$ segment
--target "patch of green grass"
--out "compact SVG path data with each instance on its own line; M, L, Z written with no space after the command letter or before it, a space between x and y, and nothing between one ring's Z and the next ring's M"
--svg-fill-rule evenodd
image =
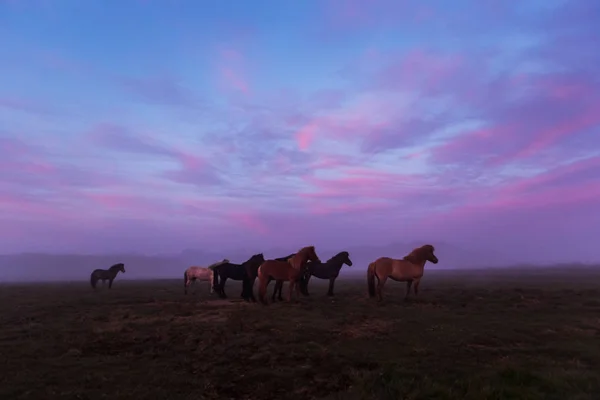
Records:
M180 280L137 282L116 280L112 290L91 291L86 282L64 284L4 285L0 286L0 398L21 399L57 398L232 399L495 399L594 399L600 391L600 378L595 372L600 364L600 278L600 270L530 272L515 270L471 273L463 271L426 271L419 300L403 301L405 285L389 281L385 288L384 302L380 304L366 297L364 280L339 279L334 299L325 296L327 281L311 280L311 296L296 303L247 304L234 297L240 282L227 283L233 300L222 301L201 288L184 297Z

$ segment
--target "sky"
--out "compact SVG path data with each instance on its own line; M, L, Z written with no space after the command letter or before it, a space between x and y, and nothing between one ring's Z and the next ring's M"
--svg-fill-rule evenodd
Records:
M600 261L600 27L600 2L593 0L563 1L461 0L448 1L352 0L157 1L127 0L0 0L0 251L165 253L190 248L230 249L299 248L306 245L343 250L344 246L383 245L396 242L455 243L461 247L525 255L541 260Z

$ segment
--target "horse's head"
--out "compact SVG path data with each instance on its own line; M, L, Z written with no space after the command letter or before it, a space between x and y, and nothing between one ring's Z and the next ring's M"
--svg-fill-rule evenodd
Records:
M316 253L315 247L313 246L308 246L303 248L296 254L296 258L297 258L305 263L309 261L314 262L320 262L320 260Z
M125 273L124 263L117 263L110 268L113 269L117 269L117 271L119 271L123 273Z
M346 251L344 251L340 253L341 260L344 261L342 262L348 266L352 266L352 262L350 258L349 257L349 253Z
M349 257L349 253L346 251L342 251L334 256L327 260L326 264L332 264L340 268L341 268L343 264L345 264L349 266L352 266L352 262Z
M404 259L410 262L415 263L419 263L429 261L435 264L439 263L437 258L434 253L435 249L433 245L427 244L413 250L408 256L404 257Z
M245 264L250 265L261 265L265 261L263 253L259 253L252 256Z

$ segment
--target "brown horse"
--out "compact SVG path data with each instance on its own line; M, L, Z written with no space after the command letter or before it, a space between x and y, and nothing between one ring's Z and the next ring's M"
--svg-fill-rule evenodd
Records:
M259 287L259 299L263 304L267 304L265 297L268 285L271 280L282 281L290 281L289 288L288 301L292 301L292 292L296 289L298 297L300 293L299 281L305 272L305 266L308 261L317 262L321 262L316 253L314 246L308 246L301 249L287 261L273 260L266 260L260 267L258 271Z
M407 289L405 299L407 299L410 292L411 284L415 283L414 290L415 296L418 295L418 288L422 277L424 273L424 267L427 260L437 265L438 259L434 253L434 246L427 244L415 249L401 260L384 257L379 258L375 261L369 264L367 274L369 297L377 296L379 302L382 300L382 290L388 278L401 282L407 282ZM378 283L375 287L375 278L377 278Z

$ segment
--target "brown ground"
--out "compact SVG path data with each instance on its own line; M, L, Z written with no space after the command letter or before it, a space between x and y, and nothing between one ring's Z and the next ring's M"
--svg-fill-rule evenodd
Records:
M553 270L482 273L465 281L466 272L426 272L419 301L403 302L404 285L388 281L383 305L367 299L365 278L339 280L334 300L325 297L325 281L311 280L311 297L297 304L249 305L239 300L240 282L227 282L231 302L209 297L205 285L199 285L184 297L182 280L133 282L116 279L113 289L93 291L88 283L0 285L0 399L103 399L373 399L598 399L600 388L600 270L577 269L561 274Z

